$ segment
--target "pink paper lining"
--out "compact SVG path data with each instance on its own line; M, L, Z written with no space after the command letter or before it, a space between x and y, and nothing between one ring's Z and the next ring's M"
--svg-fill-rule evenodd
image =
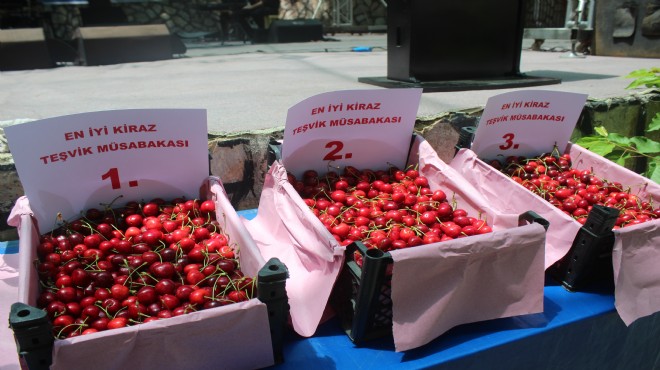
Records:
M255 298L246 302L205 310L164 320L57 341L54 346L52 369L87 369L91 366L98 370L134 367L148 369L179 368L205 368L211 363L223 368L259 368L274 365L267 306ZM37 278L32 262L36 257L36 246L39 240L38 230L33 223L27 199L23 196L17 202L9 217L8 223L19 228L19 301L35 306L37 294ZM219 179L208 178L203 187L211 192L209 196L216 201L216 210L219 222L225 226L231 238L240 248L239 259L249 269L266 263L241 223L238 216L228 200Z
M543 269L545 229L537 223L524 226L466 238L412 248L397 250L390 253L394 261L392 281L393 327L396 351L404 351L424 345L457 325L486 320L542 312L544 278Z
M615 231L615 242L612 256L615 280L615 306L620 316L626 325L629 325L639 318L653 314L660 311L660 221L655 221L637 225Z
M660 311L660 268L660 219L614 231L615 239L612 257L615 287L615 306L620 316L627 326L640 318ZM660 185L621 166L615 164L577 145L569 145L569 151L576 168L592 169L593 173L602 178L618 182L631 187L631 193L638 195L642 199L652 198L654 206L660 204Z
M657 266L660 266L660 219L614 231L615 241L612 255L615 289L615 306L622 320L628 325L640 318L660 311L660 274ZM493 202L509 204L512 212L523 209L532 209L550 222L550 227L546 236L546 268L564 256L568 252L581 225L560 211L477 158L471 150L462 149L450 164L474 183L483 183L489 198ZM660 185L577 145L569 143L566 150L571 156L574 168L589 169L597 176L612 181L617 181L631 188L631 192L643 199L651 198L654 204L660 204ZM515 201L509 201L512 197L516 199L523 199L524 206Z
M241 264L241 270L248 276L256 277L261 267L265 265L266 261L261 254L250 234L243 224L240 218L231 204L221 181L218 177L210 177L205 183L202 192L203 197L216 201L216 218L226 234L230 236L229 244L235 246L239 246L238 251Z
M398 266L399 261L406 261L406 254L400 255L394 263L395 275L392 280L393 285L402 287L392 296L394 313L393 333L397 351L418 347L453 326L474 321L542 311L544 231L541 226L518 227L518 215L507 215L493 209L474 187L439 159L427 142L418 137L413 146L410 163L419 163L420 173L428 177L433 190L441 186L471 215L483 215L495 229L504 231L478 238L482 244L472 246L470 238L458 240L449 244L430 245L430 249L411 252L414 257L420 255L439 263L447 255L433 256L433 247L456 245L455 252L473 254L469 259L474 264L494 265L487 277L493 283L488 286L499 292L509 292L492 301L492 306L480 307L481 314L453 315L435 325L415 320L416 310L429 311L430 317L442 316L444 308L422 299L423 305L415 294L424 295L424 290L404 289L421 285L413 280L418 268L413 264ZM290 277L287 286L294 330L304 336L313 335L320 321L343 261L344 250L313 214L288 182L286 171L280 162L275 162L266 177L256 218L245 222L265 258L275 254L289 267ZM455 269L439 270L431 267L429 274L437 272L438 281L481 281L478 269L471 269L467 272ZM487 290L463 290L455 283L445 288L459 292L457 297L451 297L452 304L459 306L468 301L478 301L477 296L493 297ZM505 268L506 263L526 267L514 270ZM505 239L509 241L503 246L495 245ZM515 254L513 244L523 252ZM412 301L407 294L415 296Z
M457 201L457 207L466 209L470 215L482 214L494 228L494 233L457 239L445 242L392 251L393 265L392 284L393 332L396 351L405 351L425 344L457 325L497 318L543 312L545 229L539 224L518 227L519 213L506 215L483 196L480 187L482 183L468 181L439 159L427 141L417 138L410 153L418 158L420 174L428 178L432 190L440 188Z
M287 266L290 276L286 286L293 328L299 334L306 337L312 336L320 323L333 287L343 263L344 248L340 246L322 224L309 210L295 190L288 182L286 171L280 162L275 162L267 173L259 204L257 215L253 220L244 222L259 248L264 258L277 257Z
M235 369L258 368L274 364L267 320L264 332L264 318L268 315L266 305L255 298L248 301L212 309L204 310L164 320L73 338L55 341L52 370L93 369L202 369L211 366L226 369Z

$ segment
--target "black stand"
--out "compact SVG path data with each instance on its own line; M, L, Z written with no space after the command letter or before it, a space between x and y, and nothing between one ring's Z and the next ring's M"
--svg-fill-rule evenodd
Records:
M468 79L456 80L434 81L407 82L403 81L393 80L386 77L359 77L358 81L364 83L389 88L422 88L424 92L443 92L454 91L477 90L502 89L510 88L529 87L562 83L560 79L545 77L537 77L520 74L515 76L494 78Z
M458 2L451 2L432 0L392 0L388 2L387 27L388 58L387 77L362 77L358 81L384 87L422 87L426 92L490 89L536 86L561 83L560 79L527 76L519 71L524 26L524 5L522 0L504 0L495 2L487 0L466 0Z

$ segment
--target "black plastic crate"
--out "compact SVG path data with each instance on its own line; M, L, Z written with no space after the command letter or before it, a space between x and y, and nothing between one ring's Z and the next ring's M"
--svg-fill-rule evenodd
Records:
M51 323L48 319L45 311L23 303L17 302L11 305L9 320L9 325L14 334L18 352L21 362L31 370L48 370L52 362L52 351L54 340ZM257 290L257 298L267 305L268 314L274 359L276 364L283 362L283 336L287 323L289 312L288 298L286 292L286 280L289 276L287 267L277 258L272 258L258 271Z
M392 311L391 288L391 265L393 261L391 255L378 249L369 249L362 243L358 241L347 246L345 257L346 261L335 285L331 302L341 320L343 329L354 344L392 334ZM362 267L360 267L354 259L352 254L356 251L362 255Z
M578 232L569 251L564 257L548 268L548 274L570 291L576 291L594 282L603 281L613 281L612 253L614 244L614 234L612 230L619 214L619 209L597 205L594 205L588 216L585 224Z
M345 263L334 289L331 303L341 321L343 329L353 343L358 344L374 339L392 335L391 271L393 261L390 253L375 249L369 249L362 243L358 241L348 245L345 254ZM547 230L549 223L535 212L530 211L520 215L519 220L519 225L535 222L541 224ZM362 266L360 267L353 257L356 251L362 256Z

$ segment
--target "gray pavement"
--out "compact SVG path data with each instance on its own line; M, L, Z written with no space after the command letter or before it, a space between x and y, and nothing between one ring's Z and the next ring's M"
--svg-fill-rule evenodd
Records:
M66 66L43 70L0 72L0 126L18 119L38 119L90 111L137 108L207 108L209 132L237 132L279 127L284 125L288 108L309 97L324 92L351 89L376 89L380 87L357 82L360 77L381 77L387 74L387 48L386 35L382 33L372 34L327 34L327 41L284 44L246 44L239 42L187 42L188 50L185 55L171 60L90 67L82 66ZM624 88L632 81L621 77L634 70L659 66L659 59L588 56L584 58L565 58L571 46L567 41L546 41L542 46L543 51L529 50L533 40L523 40L520 71L532 76L560 78L563 83L531 88L584 93L596 99L622 96L632 93ZM445 112L485 106L488 97L511 90L503 89L454 92L424 93L417 116L430 116ZM371 52L354 52L353 47L370 46Z

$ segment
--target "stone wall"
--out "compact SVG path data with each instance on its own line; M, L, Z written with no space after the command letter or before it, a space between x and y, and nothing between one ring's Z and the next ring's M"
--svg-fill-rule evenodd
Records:
M353 24L357 26L385 26L387 23L387 8L380 0L358 0L353 2Z
M221 178L233 204L237 209L248 209L257 207L264 179L268 166L268 144L271 139L281 139L283 133L281 129L223 134L209 133L210 166L212 174ZM573 135L573 140L592 132L594 126L605 126L609 131L627 135L641 135L651 120L660 110L660 90L652 90L642 93L601 100L589 100L586 104ZM467 110L443 113L430 117L418 117L414 130L426 139L436 150L443 161L449 162L454 154L454 149L462 127L476 125L483 110L482 106ZM15 230L6 225L7 217L15 201L23 192L18 176L1 129L3 123L0 123L0 240L10 240L16 238ZM627 167L638 172L644 171L643 163L629 162ZM656 133L651 138L660 141L660 134Z
M214 0L164 0L160 2L131 3L114 5L122 8L130 24L151 24L164 23L172 33L212 32L219 32L218 12L203 10L203 6L217 1ZM55 5L39 8L45 16L45 26L47 34L51 37L67 41L72 40L75 30L82 25L79 6L65 5ZM280 19L318 19L326 26L333 26L333 1L313 0L280 0ZM386 7L378 0L354 0L353 5L353 24L359 26L386 25Z
M218 13L199 9L205 5L216 2L216 0L164 0L159 2L131 3L118 5L124 10L131 24L144 24L165 23L172 33L183 32L218 32ZM327 27L335 26L335 1L321 0L280 0L280 19L318 19ZM529 1L525 3L525 27L529 28L538 27L563 27L566 7L566 0L552 0L550 1ZM78 6L63 5L45 7L48 12L46 25L49 33L56 38L66 40L71 40L75 30L81 23ZM352 0L352 26L379 26L384 27L387 23L387 8L384 1L378 0Z
M142 3L124 4L122 7L130 23L137 24L143 24L166 23L171 33L184 32L207 31L211 32L218 30L218 23L211 12L199 9L199 5L205 5L208 1L169 0L158 3Z
M77 6L65 5L47 7L48 12L44 13L45 21L45 31L48 37L67 41L72 40L76 29L81 26L81 19Z

